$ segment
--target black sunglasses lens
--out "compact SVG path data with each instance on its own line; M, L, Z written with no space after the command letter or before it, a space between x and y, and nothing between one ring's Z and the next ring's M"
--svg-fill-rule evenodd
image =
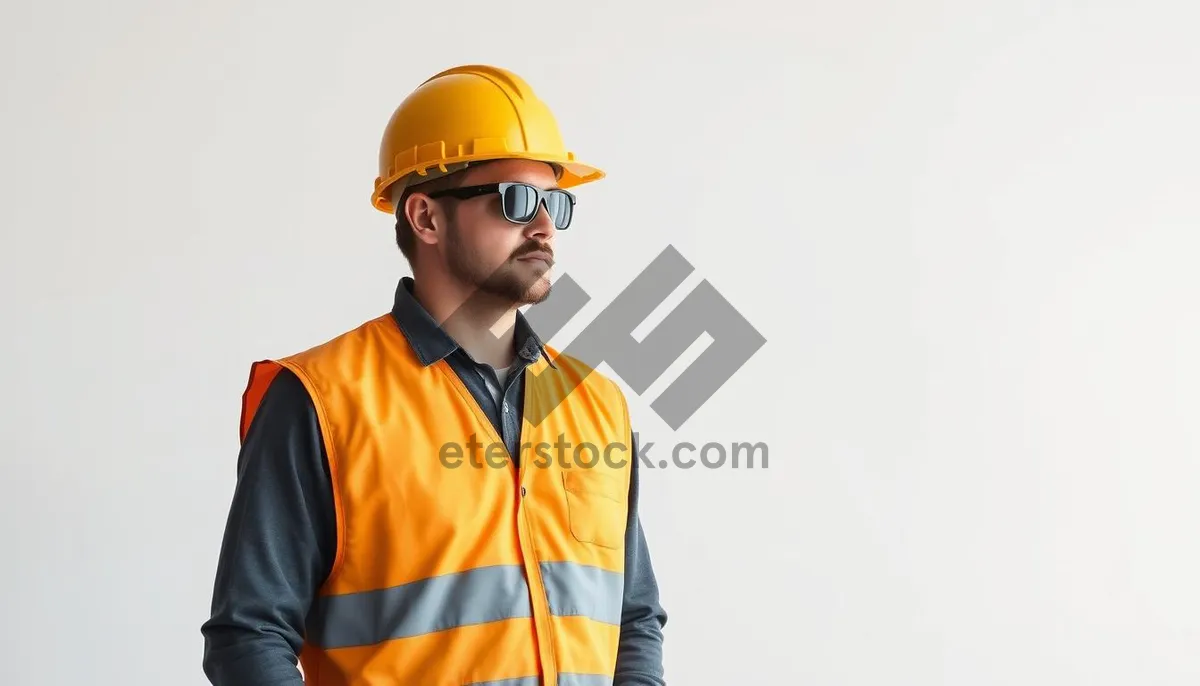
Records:
M522 184L512 184L505 188L502 197L504 215L508 220L519 223L526 223L532 220L538 209L536 188Z
M548 212L558 230L566 229L569 225L572 217L573 207L570 196L561 191L553 190L547 193L546 201Z
M531 185L520 183L513 183L503 187L502 204L504 215L508 220L516 223L525 224L533 220L539 210L539 190ZM558 230L566 229L570 224L573 213L573 200L567 192L559 190L551 190L544 193L545 203L549 216Z

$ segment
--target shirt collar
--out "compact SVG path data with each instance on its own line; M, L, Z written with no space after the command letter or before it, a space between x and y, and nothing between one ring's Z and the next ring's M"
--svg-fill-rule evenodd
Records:
M413 295L414 278L406 276L401 278L396 290L392 317L414 351L422 365L428 366L447 357L461 348L456 341L443 329ZM514 336L514 346L519 358L526 364L535 362L539 356L544 357L550 366L557 368L545 349L544 345L524 315L518 310L516 317Z

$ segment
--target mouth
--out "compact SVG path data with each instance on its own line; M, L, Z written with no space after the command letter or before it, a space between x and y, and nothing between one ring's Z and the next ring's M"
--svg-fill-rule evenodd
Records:
M549 265L553 264L553 259L549 253L542 251L537 251L528 253L517 258L518 261L530 262L535 261L541 261Z

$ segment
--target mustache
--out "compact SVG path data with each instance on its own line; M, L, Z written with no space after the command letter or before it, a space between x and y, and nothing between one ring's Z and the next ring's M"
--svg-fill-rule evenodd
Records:
M515 251L511 255L510 259L517 259L527 254L535 252L544 252L548 254L553 262L553 250L549 245L543 244L536 241L528 241Z

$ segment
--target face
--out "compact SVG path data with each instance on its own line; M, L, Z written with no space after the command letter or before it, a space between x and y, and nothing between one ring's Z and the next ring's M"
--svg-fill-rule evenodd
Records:
M517 304L531 304L543 301L550 293L550 270L553 263L553 247L556 229L544 206L540 206L536 217L527 225L514 224L504 218L499 194L493 193L469 199L438 198L438 202L454 204L447 208L444 240L439 242L439 251L450 274L468 286ZM525 182L544 189L558 187L554 171L548 164L523 160L498 160L464 172L459 187L510 181Z

